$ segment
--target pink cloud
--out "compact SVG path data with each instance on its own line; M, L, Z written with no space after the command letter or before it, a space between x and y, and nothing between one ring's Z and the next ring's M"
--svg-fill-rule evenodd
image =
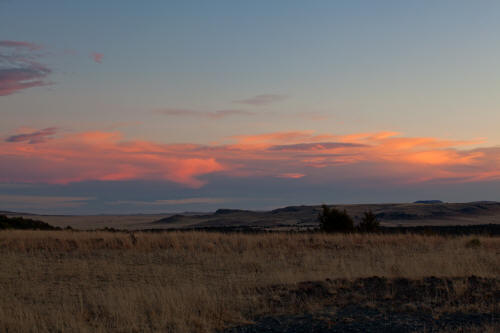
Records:
M291 132L278 132L234 137L238 143L225 147L231 152L226 156L235 156L234 161L228 161L228 157L221 160L227 164L234 163L238 168L230 168L235 174L247 176L254 174L262 175L271 174L276 170L281 170L280 174L321 174L324 179L337 177L341 179L351 172L361 177L378 178L392 178L407 182L429 181L436 179L450 179L466 181L470 179L496 179L500 173L500 152L488 149L488 153L465 147L479 144L483 140L443 140L436 138L421 138L402 137L399 133L391 132L362 133L349 135L319 134L309 131L293 131ZM344 175L336 174L343 169ZM349 165L349 169L342 168ZM332 141L323 141L328 138Z
M4 41L0 41L0 47L20 48L24 48L29 50L32 51L41 49L44 48L40 45L28 42L20 41L2 40Z
M280 174L276 176L279 178L283 178L298 179L303 177L306 175L299 173L283 173L285 174Z
M102 60L104 56L104 54L100 53L99 53L93 52L95 53L91 53L91 56L94 61L95 62L101 64L102 62Z
M6 96L33 87L49 85L51 83L45 80L52 71L47 67L36 61L41 56L34 51L41 49L41 46L32 43L13 41L0 41L0 96Z
M183 152L176 146L172 146L140 141L123 141L120 134L116 132L95 132L74 133L64 135L52 140L45 140L34 144L30 144L31 137L21 137L11 136L9 140L0 144L0 181L7 182L27 182L58 183L62 184L87 180L100 180L113 181L137 179L164 179L194 187L202 186L205 182L196 177L206 174L223 170L224 168L215 158L207 156L197 156Z
M44 80L47 75L52 71L46 68L39 68L27 67L24 68L0 69L0 96L6 96L23 90L29 88L33 87L49 85L50 83Z
M381 179L399 184L435 181L466 182L483 180L500 179L500 149L488 147L478 148L466 148L471 145L476 146L479 141L447 140L421 137L413 138L390 132L363 133L347 135L317 134L311 131L280 132L235 137L233 143L205 145L188 143L180 144L164 144L146 141L124 139L120 132L105 132L99 131L63 134L53 137L55 129L50 128L11 136L0 143L0 182L14 183L19 182L66 183L90 180L116 181L140 179L145 180L167 180L195 188L204 185L209 174L218 173L227 177L274 177L293 179L306 177L308 182L352 179L358 181Z

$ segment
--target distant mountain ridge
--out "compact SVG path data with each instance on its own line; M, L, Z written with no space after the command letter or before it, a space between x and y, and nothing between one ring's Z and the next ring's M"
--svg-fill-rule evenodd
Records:
M16 216L20 216L22 215L26 216L31 215L36 215L38 214L26 213L22 212L18 212L10 211L0 210L0 215L12 216L12 215Z
M415 201L414 203L419 204L439 204L444 202L440 200L417 200L419 201Z

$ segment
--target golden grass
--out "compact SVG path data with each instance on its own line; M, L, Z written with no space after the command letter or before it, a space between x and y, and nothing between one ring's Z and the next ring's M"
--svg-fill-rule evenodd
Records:
M247 322L255 316L282 310L269 308L271 303L265 300L273 297L271 286L296 284L302 281L314 281L328 279L351 279L373 276L419 278L430 276L447 277L479 276L497 278L500 274L500 237L445 237L414 235L375 235L277 234L231 234L192 232L158 233L130 233L50 231L1 231L0 236L0 331L17 332L69 331L78 332L136 331L210 332L232 324ZM473 238L479 239L480 246L467 246Z

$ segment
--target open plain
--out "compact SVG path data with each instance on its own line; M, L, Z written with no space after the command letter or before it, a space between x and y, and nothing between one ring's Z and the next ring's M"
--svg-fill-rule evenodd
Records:
M446 237L434 235L385 234L262 233L254 234L203 232L175 232L33 231L8 230L0 232L0 256L2 260L0 277L0 331L9 332L249 332L360 332L440 332L457 331L496 332L500 327L500 264L500 238L485 236L462 236Z

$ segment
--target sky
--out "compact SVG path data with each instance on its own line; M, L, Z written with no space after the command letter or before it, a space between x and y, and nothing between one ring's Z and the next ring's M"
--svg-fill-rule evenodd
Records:
M0 210L22 211L49 214L96 214L207 211L223 208L266 209L298 204L406 202L429 199L457 202L500 199L500 1L317 1L128 1L0 0Z

